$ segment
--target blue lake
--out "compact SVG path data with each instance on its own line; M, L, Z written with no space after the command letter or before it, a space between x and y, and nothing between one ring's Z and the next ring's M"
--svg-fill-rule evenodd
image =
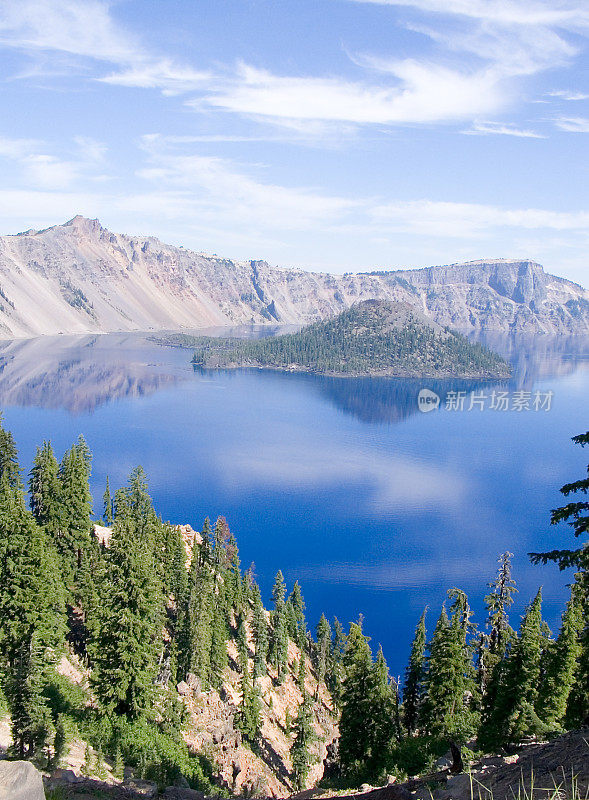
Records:
M83 432L94 454L92 484L98 517L107 473L113 487L121 485L137 463L145 467L156 507L165 519L199 527L204 517L225 516L237 538L244 567L253 561L266 601L277 569L282 568L290 587L296 578L302 583L310 625L315 625L321 611L346 623L364 613L366 633L383 646L393 674L398 675L404 667L414 626L424 605L430 605L428 630L432 630L447 588L457 585L469 593L478 621L483 622L482 601L502 550L512 550L519 592L513 614L513 624L540 584L544 586L544 614L555 629L571 577L552 567L531 567L527 552L571 544L567 529L549 526L549 510L562 502L558 487L582 476L589 456L569 438L589 428L589 341L538 337L534 343L497 338L490 343L509 356L515 365L514 378L502 386L470 381L439 382L392 379L343 379L259 371L194 373L188 351L159 346L138 335L67 337L0 343L0 408L20 447L22 465L28 472L36 447L45 438L51 439L58 456ZM530 410L490 410L492 391L506 391L512 405L517 393ZM423 386L435 391L441 399L439 410L425 414L418 411L417 396ZM464 410L447 410L445 401L449 391L462 392ZM550 392L550 410L534 410L534 401L546 403ZM473 391L479 402L469 411Z

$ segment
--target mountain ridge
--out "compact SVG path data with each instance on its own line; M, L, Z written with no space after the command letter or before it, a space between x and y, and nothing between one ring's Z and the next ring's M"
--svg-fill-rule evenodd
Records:
M465 331L488 330L508 332L589 334L589 292L573 282L545 272L541 265L529 260L493 259L420 269L334 274L271 266L263 260L237 261L166 244L154 237L112 233L97 221L78 216L64 224L0 237L0 338L21 338L60 333L94 333L139 330L168 330L265 323L305 324L334 316L357 302L371 298L410 303L436 323Z

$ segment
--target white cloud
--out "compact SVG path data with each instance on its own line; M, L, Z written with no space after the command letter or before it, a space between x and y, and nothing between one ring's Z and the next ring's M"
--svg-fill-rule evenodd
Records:
M497 85L497 77L486 70L471 73L458 71L438 65L406 60L388 65L388 72L395 80L394 86L352 82L336 78L296 77L283 77L243 64L239 67L238 80L208 95L205 100L206 105L233 112L275 119L337 121L361 124L422 123L468 119L483 113L491 113L502 107L504 99ZM198 108L202 107L203 100L191 104Z
M170 96L203 89L213 80L210 72L196 70L190 67L176 65L168 59L145 63L144 59L140 59L138 64L133 65L130 69L108 75L98 79L102 82L125 87L150 88L162 89L163 94Z
M460 131L466 135L507 135L522 138L546 138L546 137L531 130L519 128L511 123L489 122L475 122L471 129Z
M368 56L352 57L358 66L370 72L363 81L334 76L280 75L242 63L233 68L200 69L148 51L139 38L116 23L105 0L5 0L0 9L0 44L27 52L45 61L35 69L50 71L61 58L85 59L114 65L114 70L104 75L93 75L94 80L120 87L156 89L167 95L192 94L188 104L194 109L230 112L291 130L302 144L311 140L327 142L336 135L349 135L354 126L445 123L491 117L509 107L515 96L514 79L568 62L578 50L562 33L589 25L589 14L571 0L546 2L495 0L358 0L412 8L421 12L442 14L459 23L431 28L413 26L452 52L462 54L455 64L446 60L385 59ZM510 132L507 125L497 133L534 137L533 131ZM375 81L374 70L381 74Z
M389 225L394 229L425 235L464 238L475 236L499 228L516 228L527 230L585 231L589 226L589 211L569 212L559 212L541 209L506 209L494 206L478 204L422 200L416 201L389 203L372 208L370 214L375 222Z
M539 26L559 26L568 27L589 25L589 10L578 2L567 2L567 0L546 0L546 2L539 2L532 0L353 0L356 2L409 7L423 11L446 15L455 15L486 22L510 25Z
M358 202L340 197L326 195L312 188L290 187L262 182L247 175L244 169L226 159L182 152L173 147L175 141L155 135L143 136L143 146L148 155L149 165L138 172L139 177L154 182L165 189L190 193L192 203L216 209L217 213L227 215L227 219L256 225L263 228L306 229L333 222L358 206Z
M0 137L0 157L6 157L16 159L21 158L29 154L34 148L39 147L39 141L32 139L13 139Z
M569 101L579 101L589 99L589 95L578 91L566 90L558 90L556 91L552 91L547 93L548 96L559 98Z
M110 4L101 0L3 0L0 10L0 44L22 50L45 59L52 53L57 54L57 63L64 54L114 64L120 70L97 79L107 83L128 87L161 89L164 94L176 94L201 88L210 78L209 74L178 63L171 59L155 56L145 49L138 37L118 26L110 13ZM52 74L52 63L44 63L22 73L21 77L38 74ZM63 74L63 70L58 70L56 74Z
M56 51L121 64L129 64L144 56L138 41L132 36L119 30L110 16L108 4L94 0L4 0L0 8L0 42L6 46L32 51Z
M88 137L74 137L74 145L70 149L69 157L65 158L50 152L47 143L31 139L0 139L0 157L8 158L21 167L21 181L37 189L60 190L69 188L82 179L95 180L103 180L107 177L101 172L105 159L106 148L104 144Z
M560 118L555 120L555 124L560 130L577 133L589 133L589 118L578 118Z

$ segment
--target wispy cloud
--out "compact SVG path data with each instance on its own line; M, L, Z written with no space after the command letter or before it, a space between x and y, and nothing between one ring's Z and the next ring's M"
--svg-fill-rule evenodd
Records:
M395 82L391 85L389 81L380 84L354 82L336 78L298 77L281 76L243 64L239 67L237 79L207 96L204 100L188 102L198 110L204 105L227 111L270 119L291 120L334 121L361 124L424 123L465 119L496 111L503 106L503 98L498 90L496 77L484 70L473 73L464 73L438 65L406 60L388 65L387 73Z
M164 95L171 96L201 90L209 85L213 79L210 72L196 70L190 67L176 65L167 58L151 62L142 57L131 68L102 77L97 80L102 82L129 88L141 88L160 89Z
M547 92L547 96L554 97L569 101L579 101L589 99L589 95L578 91L570 90L557 90L555 91Z
M521 209L507 209L489 205L422 200L416 201L389 203L372 208L370 214L375 222L386 223L398 230L443 237L466 238L501 228L516 228L528 230L585 231L589 226L589 211L571 212L559 212L533 208Z
M20 179L27 185L37 189L60 190L69 188L81 180L102 181L106 179L104 171L106 148L104 144L88 137L74 137L73 144L69 144L69 157L65 158L54 152L48 144L35 139L0 139L0 158L7 158L20 167Z
M363 79L353 81L349 77L281 74L244 63L206 68L180 63L167 55L150 52L139 38L114 21L109 4L100 0L6 0L0 9L0 43L46 59L51 55L106 63L115 68L105 74L88 73L95 80L120 87L156 89L167 95L189 94L188 105L195 110L229 112L299 131L301 141L312 138L327 140L336 126L350 126L446 123L492 117L511 106L515 93L514 80L566 62L576 55L577 46L566 38L569 30L584 30L589 24L589 13L573 2L552 3L502 0L405 0L355 0L410 8L423 14L443 14L450 22L443 26L412 25L458 57L451 61L445 56L427 60L378 58L366 53L350 56L365 73Z
M55 63L47 60L50 53L57 54L58 62L64 55L117 65L118 71L96 78L100 81L128 87L154 88L171 95L201 89L210 78L210 74L176 62L171 58L158 56L145 48L139 38L115 22L110 12L110 4L101 0L5 0L0 7L0 44L24 51L43 62L21 73L21 77L39 74L51 74ZM63 70L58 69L56 74L63 74Z
M589 118L584 118L578 117L576 118L560 118L555 120L555 124L560 130L577 133L589 133Z
M359 202L341 197L327 195L311 187L289 187L259 180L248 174L245 168L226 159L179 151L174 147L175 141L156 135L146 135L142 143L150 165L138 171L139 177L170 189L186 191L197 201L233 218L234 222L253 223L259 226L287 229L307 229L334 222L358 206Z
M536 138L540 139L547 138L543 135L528 129L522 129L511 123L489 122L475 122L471 129L461 131L462 134L469 135L506 135L521 138Z
M582 26L589 25L589 10L580 2L567 2L567 0L504 0L353 0L356 2L395 6L403 6L443 15L454 15L487 22L511 25L536 26Z
M130 64L146 56L138 40L130 34L122 32L111 17L108 4L95 0L11 0L4 0L0 9L0 42L5 46L26 50L32 53L36 51L56 51L113 63Z

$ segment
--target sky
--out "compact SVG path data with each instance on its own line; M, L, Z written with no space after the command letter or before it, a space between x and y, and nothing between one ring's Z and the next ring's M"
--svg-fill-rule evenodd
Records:
M549 272L589 285L589 3L585 0L117 0L0 0L0 234L63 223L78 213L95 219L113 231L156 236L169 243L237 259L264 259L273 264L336 272L427 266L484 258L528 258L542 263Z

